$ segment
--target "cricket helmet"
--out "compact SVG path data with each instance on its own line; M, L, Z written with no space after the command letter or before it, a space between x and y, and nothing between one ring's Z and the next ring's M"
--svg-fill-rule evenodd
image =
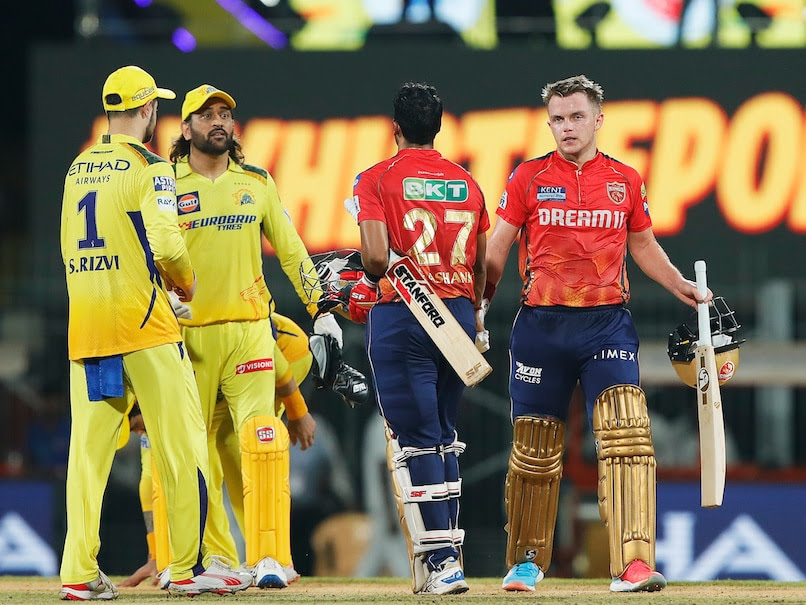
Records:
M363 276L364 269L362 264L360 251L353 249L340 249L333 251L311 255L312 267L306 263L300 266L301 283L306 296L312 301L316 301L320 313L335 311L349 318L348 306L351 289Z
M735 314L729 307L723 297L715 297L709 307L711 334L715 355L719 384L724 384L734 376L739 364L739 346L746 341L738 337L737 332L741 325L736 321ZM699 331L696 310L686 322L679 324L669 335L667 353L678 376L687 386L696 387L697 381L697 371L695 357L699 336Z

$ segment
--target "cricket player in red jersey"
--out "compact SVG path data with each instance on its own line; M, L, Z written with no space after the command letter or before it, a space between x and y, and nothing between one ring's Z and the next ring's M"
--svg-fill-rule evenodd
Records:
M442 103L432 85L404 83L394 101L393 130L399 153L357 175L352 203L356 207L361 236L364 277L352 290L349 307L352 320L367 323L366 342L381 414L387 423L396 499L411 558L414 592L429 594L460 593L468 589L460 563L459 549L465 534L457 525L461 484L457 456L465 449L455 430L458 407L464 385L404 303L398 298L383 275L388 267L390 251L411 257L418 263L439 296L472 339L476 333L474 303L480 300L485 281L484 260L489 220L480 188L464 168L444 158L432 146L441 125Z
M523 280L522 303L514 322L510 344L510 388L514 437L505 490L508 523L507 564L511 569L502 582L505 591L533 591L550 564L565 443L565 426L571 395L578 381L581 385L597 446L600 516L608 528L610 548L611 592L657 591L667 586L664 577L655 570L655 460L645 395L639 386L638 337L626 305L630 296L626 267L627 249L643 272L691 307L702 301L695 286L675 268L653 235L645 187L637 171L597 150L596 134L603 122L603 88L583 75L547 84L541 93L557 148L553 153L520 164L511 175L496 212L499 217L487 246L487 281L482 307L485 311L503 271L508 252L520 232L519 267Z

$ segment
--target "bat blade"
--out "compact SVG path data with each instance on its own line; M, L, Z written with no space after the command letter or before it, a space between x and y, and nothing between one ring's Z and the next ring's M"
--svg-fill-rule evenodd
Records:
M434 291L417 264L410 257L402 257L388 268L386 275L392 286L466 386L474 386L491 373L492 368L460 325Z
M695 355L697 371L697 395L700 449L701 477L701 506L708 508L722 506L725 484L726 462L724 420L713 345L701 345L696 348Z

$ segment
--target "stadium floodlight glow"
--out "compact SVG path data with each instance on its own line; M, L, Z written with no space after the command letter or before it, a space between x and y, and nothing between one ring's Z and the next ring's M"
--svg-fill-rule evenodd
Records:
M175 30L172 35L172 42L179 50L186 53L195 50L197 43L196 39L191 32L184 28L180 27Z
M286 35L260 16L257 12L247 5L241 0L216 0L217 3L239 21L243 26L268 45L276 49L284 48L288 43L288 39Z

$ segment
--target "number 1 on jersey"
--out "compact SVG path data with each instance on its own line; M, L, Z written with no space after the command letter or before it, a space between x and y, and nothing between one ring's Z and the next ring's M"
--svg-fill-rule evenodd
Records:
M105 247L105 239L99 237L97 232L96 211L97 191L90 191L78 203L78 213L85 211L85 221L86 229L85 233L86 237L78 241L78 249L99 248Z

